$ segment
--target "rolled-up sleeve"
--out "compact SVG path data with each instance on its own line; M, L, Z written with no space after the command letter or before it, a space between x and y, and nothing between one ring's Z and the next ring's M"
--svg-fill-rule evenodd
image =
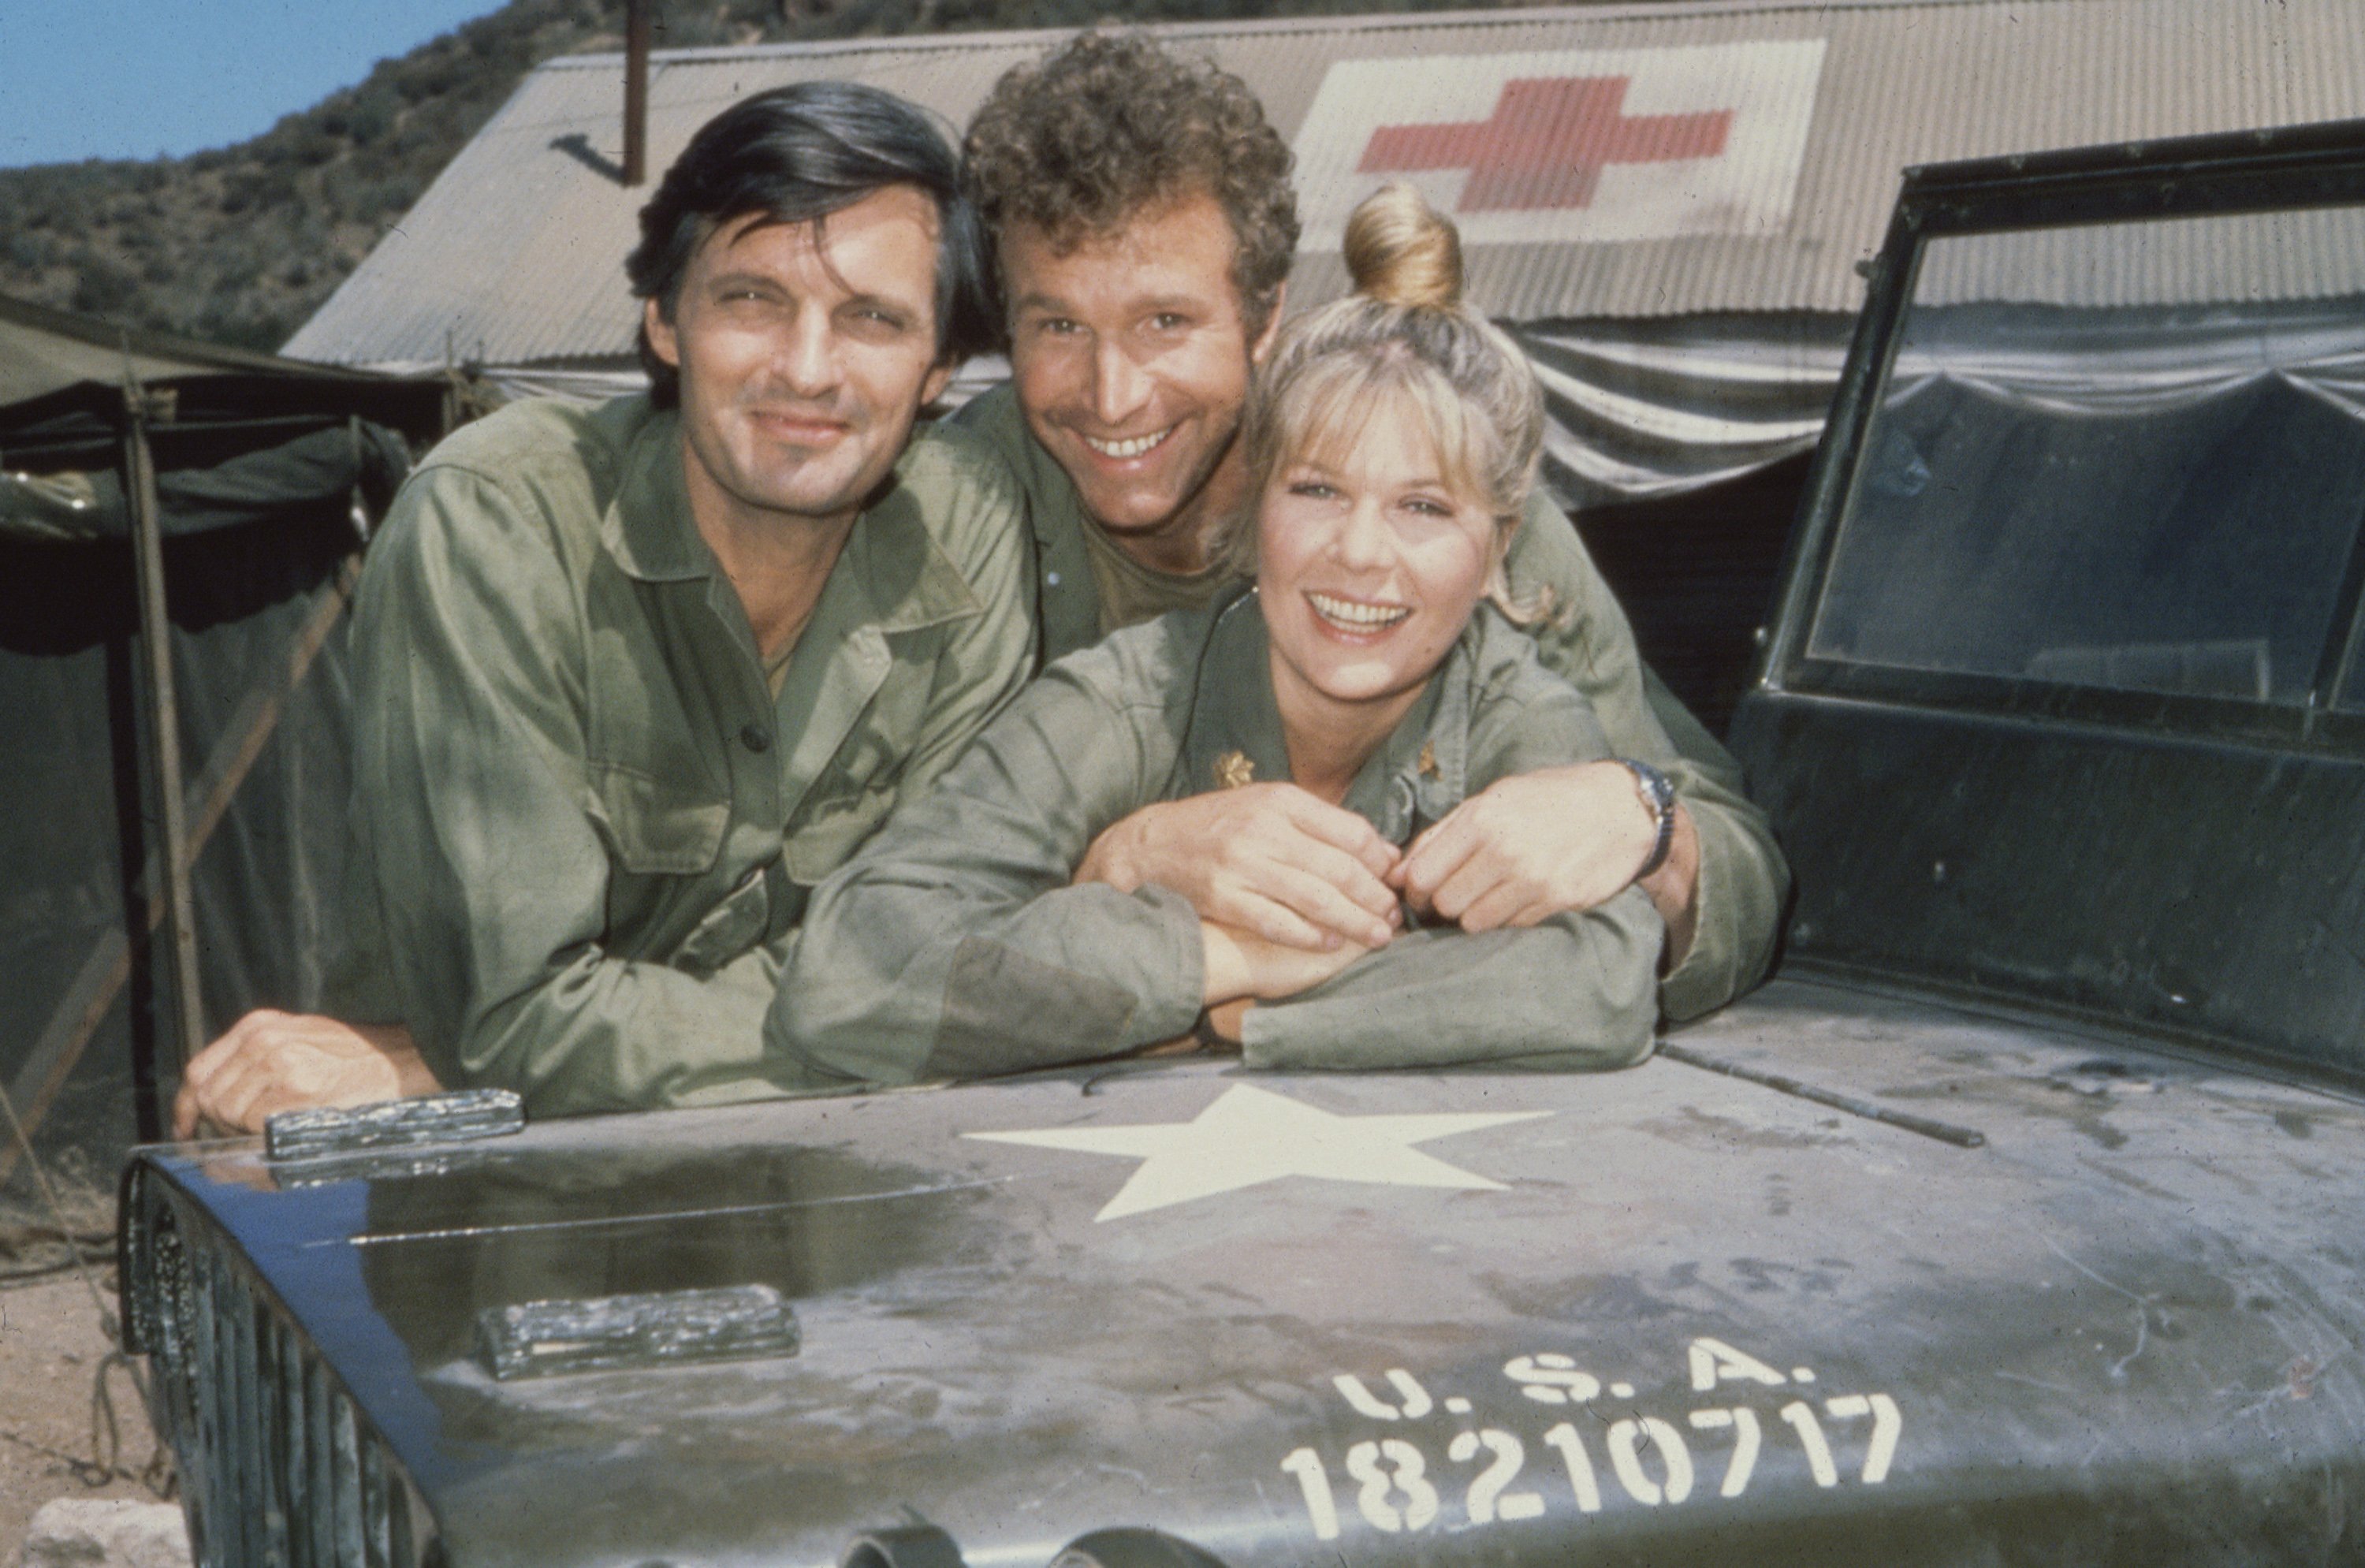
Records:
M775 1079L805 1087L975 1076L1109 1055L1184 1033L1200 1012L1204 960L1196 915L1180 896L1154 885L1127 895L1104 884L1070 885L1072 870L1100 831L1153 799L1172 764L1173 744L1155 709L1138 714L1056 666L993 721L930 792L898 813L865 850L815 891L765 1026Z
M1664 927L1645 893L1631 888L1585 913L1558 914L1533 927L1473 934L1430 929L1404 935L1319 987L1282 1002L1251 1008L1242 1026L1244 1059L1257 1068L1352 1070L1463 1065L1590 1071L1629 1066L1649 1055L1657 1014L1655 971Z
M1450 927L1407 932L1313 990L1250 1009L1242 1027L1243 1054L1250 1066L1275 1069L1374 1069L1468 1065L1590 1071L1627 1066L1649 1055L1659 1010L1656 972L1664 925L1645 892L1631 887L1591 910L1557 915L1531 927L1468 934ZM1591 707L1568 688L1543 678L1530 664L1527 681L1483 705L1470 733L1471 791L1532 769L1605 758L1611 746Z

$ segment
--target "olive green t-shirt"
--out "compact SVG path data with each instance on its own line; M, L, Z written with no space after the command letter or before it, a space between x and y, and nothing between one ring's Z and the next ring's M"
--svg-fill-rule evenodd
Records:
M1101 635L1173 611L1198 609L1209 603L1234 578L1220 566L1211 566L1192 574L1172 574L1143 565L1117 545L1104 529L1086 526L1081 532L1098 603L1098 621Z

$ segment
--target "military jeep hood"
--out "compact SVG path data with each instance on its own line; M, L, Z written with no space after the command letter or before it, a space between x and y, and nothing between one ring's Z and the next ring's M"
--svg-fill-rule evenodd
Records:
M2315 1561L2359 1549L2365 1398L2354 1348L2365 1326L2353 1202L2365 1117L2354 1103L2072 1034L1788 981L1676 1039L1700 1059L1767 1069L1984 1138L1973 1148L1665 1058L1610 1076L1261 1076L1203 1062L852 1098L550 1124L434 1153L271 1162L251 1143L145 1154L131 1174L131 1279L148 1335L189 1289L160 1276L231 1241L254 1271L259 1318L282 1315L343 1386L414 1491L426 1559L469 1564L834 1563L866 1532L926 1521L973 1563L1046 1564L1078 1537L1128 1525L1177 1536L1226 1562L1638 1562ZM476 1341L479 1314L517 1304L750 1284L773 1286L795 1314L795 1350L700 1363L646 1353L618 1367L496 1380ZM240 1351L217 1323L204 1350L160 1357L168 1383L213 1352L313 1379L283 1335Z

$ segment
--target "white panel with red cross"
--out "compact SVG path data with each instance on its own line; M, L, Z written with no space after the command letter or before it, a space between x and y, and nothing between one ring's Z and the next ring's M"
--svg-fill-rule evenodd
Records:
M1778 234L1792 209L1825 43L1810 39L1700 46L1348 61L1331 65L1298 131L1295 146L1305 251L1336 250L1348 212L1387 180L1409 180L1459 223L1466 244L1642 240L1699 234Z

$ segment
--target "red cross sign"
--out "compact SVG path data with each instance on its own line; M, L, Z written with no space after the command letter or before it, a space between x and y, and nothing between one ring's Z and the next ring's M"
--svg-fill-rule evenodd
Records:
M1812 37L1756 39L1712 44L1349 57L1332 62L1292 135L1302 223L1301 252L1336 252L1351 209L1384 182L1407 181L1456 219L1465 246L1608 244L1711 234L1768 238L1785 232L1799 186L1826 42Z
M1466 169L1470 172L1458 206L1464 212L1589 207L1606 165L1714 158L1724 152L1733 116L1732 109L1626 118L1622 107L1632 78L1625 76L1511 80L1504 85L1491 118L1485 121L1380 127L1370 137L1358 172L1383 173Z

